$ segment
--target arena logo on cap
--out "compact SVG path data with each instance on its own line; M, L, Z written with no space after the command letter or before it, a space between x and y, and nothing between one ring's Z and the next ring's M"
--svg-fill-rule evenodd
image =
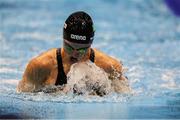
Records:
M82 40L86 40L86 36L77 35L71 34L70 38L71 36L71 39Z

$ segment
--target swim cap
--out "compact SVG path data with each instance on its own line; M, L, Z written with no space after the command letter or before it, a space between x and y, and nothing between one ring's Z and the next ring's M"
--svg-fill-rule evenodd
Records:
M93 22L90 16L86 13L82 11L77 11L79 12L72 13L67 19L64 24L63 33L63 38L71 42L84 44L88 44L93 42L94 36Z

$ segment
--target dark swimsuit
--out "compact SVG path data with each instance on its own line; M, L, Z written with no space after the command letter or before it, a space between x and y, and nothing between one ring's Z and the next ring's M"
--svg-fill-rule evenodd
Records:
M55 85L62 85L67 84L67 77L64 71L64 69L62 61L61 52L61 48L58 48L56 52L57 58L58 68L58 72L57 79ZM94 50L91 48L90 58L89 59L93 62L94 62L95 54L94 55Z

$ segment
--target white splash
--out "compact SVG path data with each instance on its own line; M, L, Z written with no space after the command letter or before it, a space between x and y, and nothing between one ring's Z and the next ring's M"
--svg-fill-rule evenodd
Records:
M89 61L86 62L76 63L71 66L70 71L67 75L68 80L67 84L67 88L69 92L70 91L77 94L91 94L104 95L108 94L112 91L111 84L111 80L108 79L108 76L106 72L102 69L97 66L93 63Z
M173 89L178 88L177 83L176 85L174 78L175 80L175 76L176 74L172 71L167 71L161 75L161 79L162 79L164 83L162 83L160 87L171 89Z

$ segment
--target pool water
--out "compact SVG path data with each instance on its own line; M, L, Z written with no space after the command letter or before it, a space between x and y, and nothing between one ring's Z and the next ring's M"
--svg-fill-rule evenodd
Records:
M93 0L89 1L61 0L33 0L29 1L21 0L1 0L0 3L0 118L59 118L63 119L66 118L103 119L134 118L138 119L145 118L163 118L180 119L180 32L180 18L174 16L172 12L168 9L163 0L111 0ZM92 17L94 21L96 31L93 46L94 47L122 61L124 65L128 70L126 73L129 79L129 84L133 90L133 94L121 94L113 93L103 97L93 96L83 96L65 95L38 93L16 93L16 87L29 60L33 57L51 48L57 48L62 46L62 29L65 19L73 12L79 10L83 10L89 13Z

